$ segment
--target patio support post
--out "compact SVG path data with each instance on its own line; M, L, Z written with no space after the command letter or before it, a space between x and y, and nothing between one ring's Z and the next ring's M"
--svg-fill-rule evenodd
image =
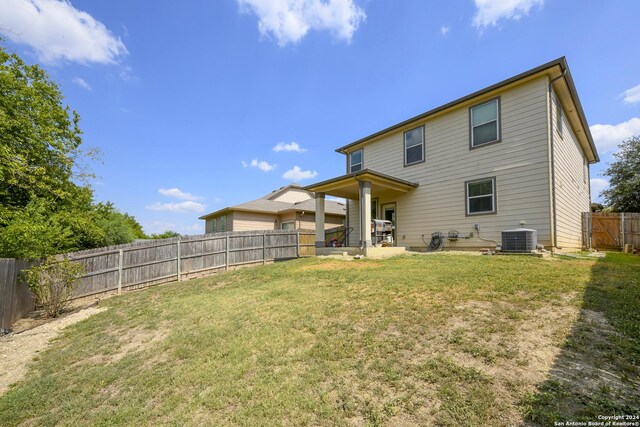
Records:
M315 194L315 224L316 228L315 247L320 248L325 246L325 194L317 192Z
M371 234L371 209L370 211L371 203L371 182L365 181L359 181L359 197L360 225L360 243L361 247L372 247Z

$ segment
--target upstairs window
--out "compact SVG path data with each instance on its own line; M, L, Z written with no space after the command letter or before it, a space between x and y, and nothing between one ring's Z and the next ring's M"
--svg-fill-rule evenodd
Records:
M226 215L224 216L222 216L219 218L220 222L220 231L225 232L223 231L227 231L226 227L227 225L227 219Z
M466 183L467 209L467 215L487 214L496 213L495 178L489 178L475 181L470 181Z
M363 154L362 149L350 153L350 156L349 154L350 173L356 172L361 170L362 168L362 160Z
M425 161L424 160L424 128L423 126L404 132L405 166Z
M471 148L477 147L485 144L500 141L500 109L499 98L497 98L474 107L470 108L471 136Z

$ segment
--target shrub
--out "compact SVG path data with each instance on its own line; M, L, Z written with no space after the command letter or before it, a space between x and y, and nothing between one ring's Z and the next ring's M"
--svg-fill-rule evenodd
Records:
M41 265L33 267L23 272L24 279L29 285L30 289L36 297L38 305L43 307L49 317L57 317L69 303L69 299L85 271L84 266L76 262L73 262L66 258L54 257L48 257Z

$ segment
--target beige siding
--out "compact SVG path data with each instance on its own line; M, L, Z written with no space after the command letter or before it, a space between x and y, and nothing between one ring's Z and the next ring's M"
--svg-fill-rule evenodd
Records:
M561 136L558 123L557 106L556 100L553 104L552 116L554 123L554 131L553 136L554 152L555 185L557 233L557 243L558 247L570 249L578 249L582 248L581 213L589 211L590 207L589 180L584 153L568 121L564 117Z
M311 197L309 193L303 190L292 189L272 200L280 202L291 203L296 203L304 201L310 199Z
M360 222L358 207L359 209L359 202L356 200L347 200L349 208L348 210L349 214L348 223L349 227L353 229L348 236L347 246L352 246L354 247L359 245L359 239L360 233L359 220Z
M205 234L214 232L213 227L213 219L206 219L205 222Z
M363 167L379 171L406 180L419 183L419 187L406 194L392 197L374 194L379 200L379 206L391 202L396 202L397 234L397 245L409 247L424 247L422 235L428 240L432 232L455 230L465 234L475 232L473 225L479 223L482 237L500 241L500 231L520 227L520 221L526 222L526 227L538 230L539 243L549 246L551 242L549 180L547 78L540 78L499 94L501 99L501 120L502 142L469 150L469 112L468 105L424 121L426 162L404 168L403 145L403 131L397 131L365 146ZM497 191L497 214L489 215L466 216L465 181L495 176ZM492 246L475 237L446 245L451 248L472 248ZM358 216L357 203L350 201L350 226L354 227L350 244L358 241Z
M274 225L277 217L275 215L249 212L235 211L229 217L229 223L232 223L232 228L228 231L240 231L263 230L273 230L275 229Z
M315 230L315 214L310 214L306 213L303 215L298 215L297 224L298 228L306 230ZM344 225L344 217L339 216L335 215L327 214L325 216L325 224L324 228L328 229Z

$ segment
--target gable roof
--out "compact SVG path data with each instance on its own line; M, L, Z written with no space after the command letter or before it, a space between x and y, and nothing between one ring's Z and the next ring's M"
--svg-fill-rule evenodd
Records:
M273 214L279 214L292 211L298 211L315 212L315 198L313 194L297 184L291 184L273 191L257 199L221 209L199 217L199 219L206 219L214 217L234 211L242 211ZM290 203L272 200L277 198L291 189L297 190L301 190L308 193L310 198L306 200L295 203ZM325 214L346 215L345 204L330 200L325 200Z
M389 127L336 149L338 153L346 154L388 133L402 128L429 117L453 108L461 106L466 103L471 103L473 99L487 95L494 91L503 90L512 85L546 74L551 80L557 77L565 77L555 81L554 86L557 90L557 94L563 105L575 105L575 124L579 124L580 128L577 136L585 152L590 151L587 155L591 164L599 161L599 157L581 104L565 56L554 60L465 96L430 110Z

